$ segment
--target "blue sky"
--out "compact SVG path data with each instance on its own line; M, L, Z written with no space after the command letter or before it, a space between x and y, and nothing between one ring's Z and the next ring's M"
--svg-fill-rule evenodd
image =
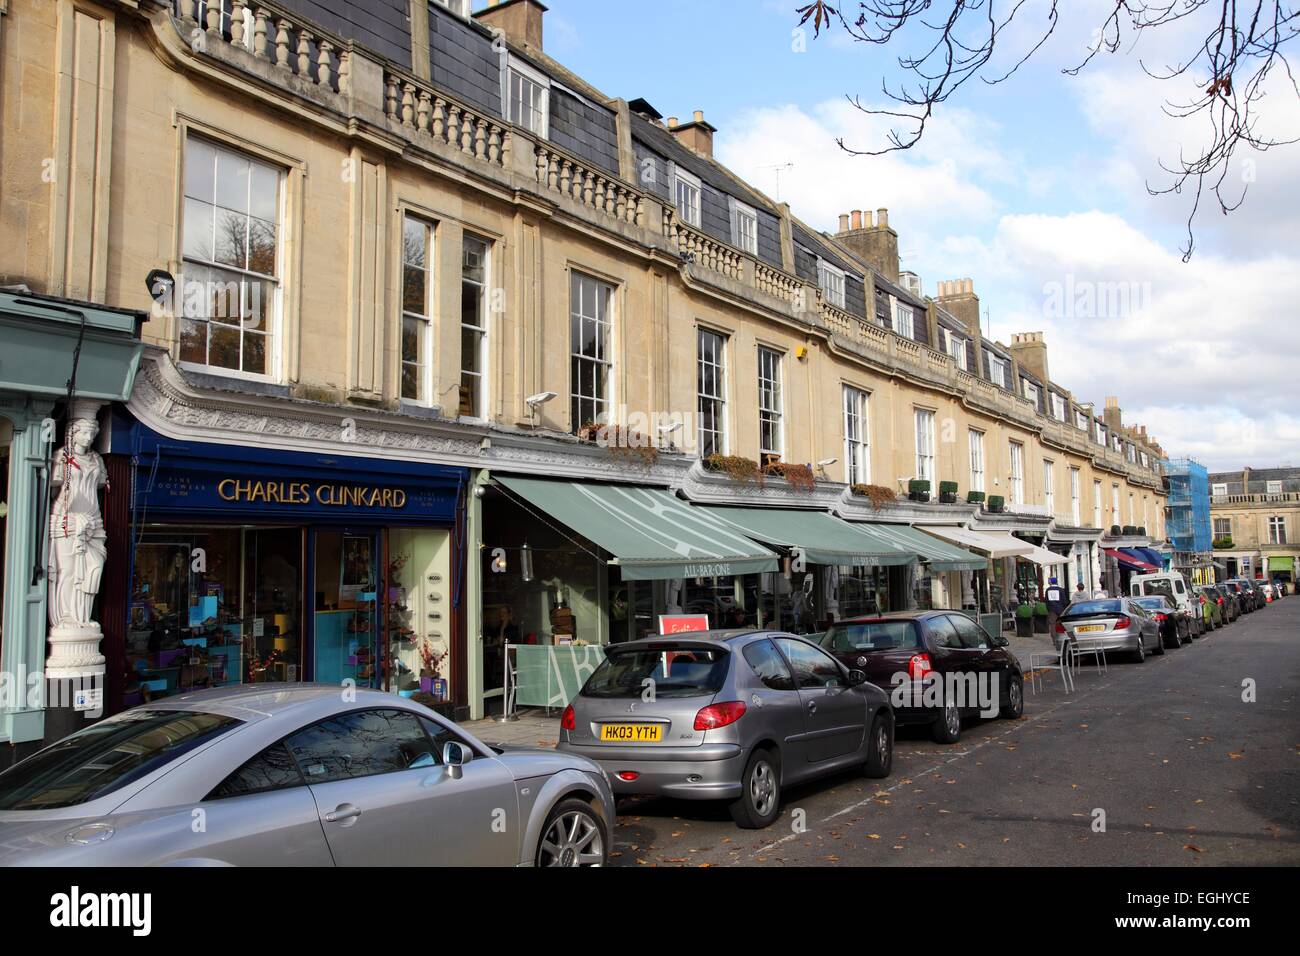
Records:
M840 212L888 207L906 267L920 274L928 294L942 278L973 277L994 337L1007 342L1014 331L1042 330L1047 336L1052 376L1087 402L1118 394L1127 422L1145 424L1172 455L1193 455L1214 469L1300 463L1300 419L1293 379L1299 353L1290 304L1300 300L1300 149L1242 158L1231 174L1251 184L1246 207L1226 218L1208 206L1197 221L1197 254L1188 265L1179 259L1189 201L1187 196L1150 197L1145 184L1199 136L1198 128L1162 117L1161 102L1188 90L1148 80L1138 62L1158 65L1186 55L1195 25L1143 38L1120 55L1099 58L1079 77L1063 76L1060 68L1076 64L1110 0L1072 0L1055 36L1029 64L1000 86L972 80L940 111L920 147L877 159L849 157L833 141L839 134L867 149L882 144L885 127L845 104L846 92L879 104L882 78L897 82L899 49L855 43L835 31L794 51L798 0L658 0L650 5L610 0L549 0L544 36L548 52L610 96L644 97L666 116L688 117L699 108L717 128L715 155L772 197L776 191L775 164L794 163L780 178L781 197L810 225L833 231ZM1132 290L1120 308L1054 310L1056 290L1088 287ZM1008 58L1033 42L1045 2L1028 0L1020 29L1005 36ZM1281 134L1300 134L1300 111L1292 96L1280 96L1268 119Z

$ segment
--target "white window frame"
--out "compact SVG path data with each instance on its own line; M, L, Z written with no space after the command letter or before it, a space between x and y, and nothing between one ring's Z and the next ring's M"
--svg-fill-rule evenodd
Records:
M759 413L759 443L760 455L770 454L784 457L783 372L784 353L770 347L759 345L757 350L758 409ZM770 425L775 447L764 447L763 436L765 423ZM773 400L768 404L764 402L769 397Z
M843 386L844 443L845 479L847 485L871 484L870 439L870 392L847 384Z
M1008 389L1007 378L1007 373L1009 369L1009 362L990 351L988 354L989 362L989 372L992 383L1003 389Z
M728 336L713 329L701 327L697 329L697 435L698 453L702 458L710 454L728 455L727 401L727 358ZM700 410L705 401L716 405L714 419L716 427L708 433L714 437L715 449L706 452L704 417ZM712 368L716 390L712 393L701 392L699 388L701 373L705 367ZM704 347L705 336L710 337L714 347L707 361Z
M1081 469L1072 465L1069 469L1071 502L1071 512L1073 524L1076 528L1081 525Z
M1089 419L1087 414L1080 410L1076 410L1075 417L1075 425L1077 429L1086 432L1088 431L1088 423Z
M1094 516L1093 514L1094 527L1099 528L1103 527L1103 481L1094 479Z
M402 326L399 338L399 366L398 393L401 402L428 407L433 403L433 361L435 284L436 280L435 263L436 224L430 220L407 211L402 212L402 255L399 306ZM422 269L425 275L424 311L420 313L408 311L405 300L405 278L408 265ZM422 229L425 243L425 262L422 267L406 262L406 234L408 222ZM422 323L419 338L419 360L414 363L407 361L401 350L407 321ZM402 395L403 366L415 364L419 371L418 394L415 398Z
M1232 537L1232 521L1231 517L1217 517L1212 520L1213 537L1219 539Z
M701 228L702 216L702 199L703 193L701 180L679 166L674 166L673 183L673 195L678 215L687 224L696 228ZM687 203L683 207L683 186L686 190Z
M204 270L215 270L229 274L232 280L270 281L272 287L271 302L268 310L265 361L266 372L260 373L182 360L180 349L181 326L187 319L185 305L177 318L177 362L180 367L214 375L245 380L272 383L280 382L286 261L284 245L286 226L288 171L281 165L215 138L187 130L184 142L185 155L182 167L182 209L180 221L181 287L176 294L187 304L186 287L190 282L184 271L187 263ZM214 258L206 259L185 253L185 207L189 202L187 178L190 145L198 140L219 154L225 153L275 171L278 175L275 217L276 243L274 273L265 274L221 263ZM207 321L205 355L211 356L211 323ZM246 331L242 324L227 326L240 329L242 366L244 335L259 333ZM216 194L212 200L214 236L216 227ZM253 219L251 207L247 218Z
M491 313L488 291L492 288L493 242L488 237L465 231L462 238L462 270L461 275L462 303L466 284L474 281L466 279L464 272L464 244L467 239L483 244L483 279L479 286L479 315L480 325L472 326L465 323L462 304L460 327L462 344L466 332L471 331L477 335L478 349L478 372L467 372L463 352L461 356L461 381L467 373L479 377L479 400L482 408L475 409L476 414L460 415L466 421L484 421L488 419L490 377L489 354L489 344Z
M732 197L728 197L731 213L731 224L732 244L743 252L756 257L758 253L758 215L755 209Z
M1111 512L1111 524L1114 525L1122 526L1120 514L1120 491L1118 483L1112 483L1112 489Z
M968 429L968 443L970 466L970 491L985 492L984 432L976 429Z
M1272 495L1283 494L1283 482L1280 480L1266 480L1266 494Z
M502 74L502 95L503 113L508 121L532 133L543 141L549 139L549 105L551 89L551 79L533 67L507 52L503 57ZM513 99L514 84L512 74L516 74L522 79L530 82L539 88L540 103L533 106L539 114L540 129L534 128L530 123L520 122L514 118Z
M894 317L895 331L906 338L915 340L915 313L913 307L909 304L894 298Z
M837 308L844 309L846 305L846 272L823 259L818 258L818 282L824 298L829 304Z
M440 6L452 13L463 18L468 18L470 14L471 0L430 0L430 4Z
M1024 446L1022 442L1009 441L1010 478L1011 498L1013 504L1020 505L1025 504L1024 493Z
M1068 412L1066 400L1063 396L1053 392L1051 394L1051 410L1054 419L1062 423L1066 422L1068 418Z
M1044 469L1043 473L1044 479L1044 499L1048 515L1055 518L1054 462L1044 458L1043 463Z
M930 481L934 490L936 480L935 425L936 414L934 410L914 407L914 428L916 452L915 461L915 479Z
M604 405L603 412L593 412L591 420L598 424L610 424L609 411L614 405L613 385L614 373L614 343L615 315L618 290L614 284L588 273L574 269L570 274L570 345L569 380L571 431L576 434L587 421L571 419L584 417L573 414L575 401L580 412L583 404ZM578 389L580 384L574 374L574 362L586 362L604 370L604 384L603 395L584 395ZM585 321L595 322L598 330L596 356L582 354L573 338L573 324L576 316L579 321L579 331ZM574 292L585 289L584 281L593 284L596 297L593 301L594 308L588 315L585 295L581 295L575 309ZM599 418L603 413L604 421Z
M1286 529L1286 520L1284 516L1273 515L1268 518L1269 543L1272 545L1285 545L1287 542Z
M965 339L945 329L946 345L945 349L948 355L953 358L957 368L963 371L968 371L967 344Z
M1036 384L1026 379L1022 379L1022 389L1023 397L1032 402L1037 409L1039 403L1040 389Z
M1216 483L1211 485L1211 496L1226 496L1228 493L1228 487L1227 483Z

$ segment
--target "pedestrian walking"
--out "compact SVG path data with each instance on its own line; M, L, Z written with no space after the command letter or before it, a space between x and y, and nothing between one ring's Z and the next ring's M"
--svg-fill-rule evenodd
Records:
M1049 629L1054 630L1061 613L1067 602L1065 590L1059 586L1057 578L1052 576L1044 595L1049 617Z
M1076 586L1076 590L1071 597L1071 603L1085 600L1088 596L1087 592L1083 583L1079 582Z

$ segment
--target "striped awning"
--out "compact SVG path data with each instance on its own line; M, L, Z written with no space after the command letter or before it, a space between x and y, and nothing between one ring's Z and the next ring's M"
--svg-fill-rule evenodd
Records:
M542 479L496 474L492 475L502 486L546 514L592 541L614 556L610 563L620 567L623 580L645 580L725 576L779 570L778 555L757 543L730 524L714 517L709 509L691 506L665 489Z
M872 533L889 539L900 547L910 550L936 571L962 571L987 569L988 559L908 525L882 523L860 524L855 523L855 527L866 528Z
M698 506L692 510L703 511L757 542L798 550L807 563L822 565L874 567L910 564L918 558L916 552L874 533L870 525L852 524L825 512L740 507Z

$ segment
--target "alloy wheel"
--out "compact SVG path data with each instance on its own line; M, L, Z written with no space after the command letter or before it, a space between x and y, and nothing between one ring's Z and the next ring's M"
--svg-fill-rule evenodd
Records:
M754 765L751 772L749 782L749 793L754 809L760 817L766 817L771 810L776 791L775 778L772 766L765 760L759 760Z
M954 699L950 698L945 705L944 716L945 723L949 733L954 735L960 733L961 727L961 722L959 710Z
M540 846L539 865L550 867L568 867L597 866L602 864L604 857L603 841L599 827L590 813L575 809L561 814L551 824Z

